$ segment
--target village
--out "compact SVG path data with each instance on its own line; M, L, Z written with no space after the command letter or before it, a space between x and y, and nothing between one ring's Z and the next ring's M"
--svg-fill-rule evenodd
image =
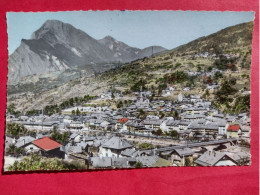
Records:
M204 99L198 94L185 96L180 92L175 102L151 98L151 91L141 91L135 92L130 99L126 99L121 94L107 91L94 99L103 101L115 99L118 103L117 110L107 105L100 105L92 102L82 105L77 105L62 110L61 114L45 115L43 113L29 116L23 115L18 117L6 113L7 131L5 142L5 170L16 161L20 161L25 156L36 154L50 158L58 158L68 162L73 161L80 161L90 169L121 168L156 167L171 166L219 166L250 165L250 113L243 113L236 115L223 114L213 107L211 102ZM29 133L19 137L8 134L8 124L11 130L13 125L18 125ZM175 90L175 86L171 85L161 94L170 94Z

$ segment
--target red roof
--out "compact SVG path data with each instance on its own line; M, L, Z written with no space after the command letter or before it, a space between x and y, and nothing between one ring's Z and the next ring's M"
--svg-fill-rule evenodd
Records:
M120 123L125 123L130 119L126 118L121 118L117 121Z
M57 148L61 146L61 144L55 141L48 137L43 137L45 138L36 139L38 140L33 141L33 144L42 149L47 151L50 150Z
M226 130L231 131L237 131L241 128L240 127L239 125L229 125L228 129Z

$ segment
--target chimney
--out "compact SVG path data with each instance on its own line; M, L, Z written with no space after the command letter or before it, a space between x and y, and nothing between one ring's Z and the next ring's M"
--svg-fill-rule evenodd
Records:
M23 145L25 145L25 139L23 139Z

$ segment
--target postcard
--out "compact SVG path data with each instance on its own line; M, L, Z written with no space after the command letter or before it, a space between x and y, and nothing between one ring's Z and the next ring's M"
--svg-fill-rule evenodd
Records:
M25 171L110 169L182 166L238 166L251 164L250 143L250 96L251 92L250 85L252 41L252 35L254 23L254 12L180 11L72 11L68 12L7 12L8 49L9 53L8 66L7 99L5 140L4 171L9 172Z

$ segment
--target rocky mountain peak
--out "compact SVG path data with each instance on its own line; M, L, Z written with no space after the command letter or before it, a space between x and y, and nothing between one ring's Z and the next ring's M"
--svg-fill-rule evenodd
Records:
M72 25L56 20L47 20L41 27L32 34L31 39L23 39L21 44L15 52L9 56L9 77L8 82L18 82L21 78L35 74L41 74L53 71L62 71L65 69L70 69L79 66L84 66L89 64L102 63L109 63L118 61L125 62L129 62L139 58L138 54L141 50L137 48L131 47L122 42L118 41L111 36L107 36L100 40L96 40L83 31L72 26Z

